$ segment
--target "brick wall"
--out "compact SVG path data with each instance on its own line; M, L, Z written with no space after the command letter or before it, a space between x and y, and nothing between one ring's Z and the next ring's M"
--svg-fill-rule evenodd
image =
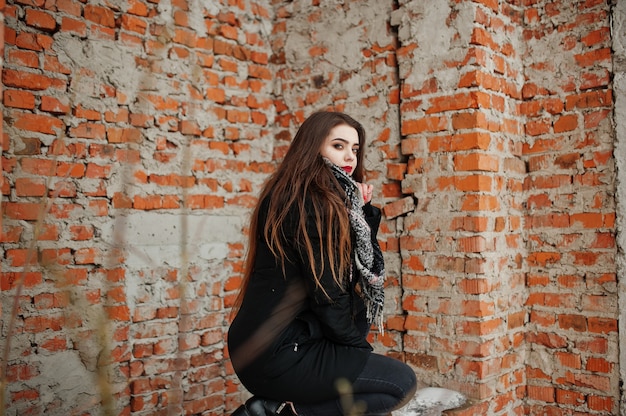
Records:
M3 316L10 317L12 297L19 296L8 367L7 403L10 414L97 414L101 411L98 382L109 381L103 406L114 407L113 413L142 415L220 412L238 405L239 398L227 396L238 388L224 354L227 314L241 277L246 217L262 181L273 167L274 108L271 61L271 7L265 2L218 2L180 1L68 2L18 1L5 7L4 124L5 130L3 267L2 272ZM35 257L28 259L33 241ZM9 329L5 319L2 334Z
M589 414L618 414L619 378L617 319L616 231L615 164L613 157L614 136L612 122L613 93L611 82L612 60L611 55L610 10L606 2L578 2L575 8L555 7L549 2L539 2L523 12L527 25L522 38L528 43L523 58L526 70L520 111L526 118L526 140L521 149L528 173L524 181L526 212L524 223L528 248L526 285L528 289L528 321L526 339L529 350L526 366L528 408L531 413L548 412L570 409Z
M613 40L612 39L613 64L614 117L616 121L615 137L614 162L617 166L616 195L617 201L624 201L626 180L623 167L626 160L625 136L626 130L623 122L626 112L625 100L626 96L626 86L625 82L626 68L626 32L623 28L626 23L626 3L616 3L611 12ZM618 331L621 345L623 345L626 328L626 297L622 295L626 294L626 280L618 278L617 290L620 295L618 305L619 312L618 323ZM624 230L623 204L617 203L616 227L618 231L616 237L616 243L619 248L626 246ZM626 379L626 352L625 348L619 348L619 372L621 381ZM616 257L618 276L623 276L625 263L624 250L619 249ZM626 414L626 392L622 387L620 406L618 410L619 414Z
M380 236L389 275L385 336L371 336L377 350L407 360L423 383L457 389L470 396L471 404L454 415L564 414L617 415L620 396L618 316L616 162L612 154L614 144L610 4L601 1L549 2L446 1L428 2L363 1L133 0L113 2L18 0L4 6L2 209L2 349L10 338L5 394L7 414L156 414L229 414L246 396L230 368L224 342L229 312L241 278L247 217L259 188L304 118L317 108L332 108L348 112L364 123L370 141L366 157L369 180L376 185L376 200L385 213Z
M513 6L464 2L455 5L451 2L437 9L425 4L409 3L394 13L402 45L398 53L401 78L403 82L401 98L402 130L402 153L408 157L403 193L417 195L418 209L406 217L400 245L405 260L403 270L404 306L407 312L404 349L408 359L417 369L420 378L461 391L479 401L489 399L473 407L470 414L522 414L523 410L526 347L524 342L525 306L525 257L523 207L523 186L525 167L521 151L524 138L524 124L519 109L524 78L522 65L523 45L521 40L522 10Z
M439 8L408 3L395 13L402 45L398 53L402 89L401 102L403 153L409 156L403 191L419 197L418 210L408 216L400 246L404 257L415 260L403 270L404 305L408 313L404 351L422 375L484 401L458 414L617 414L619 400L614 179L613 143L609 6L601 2L578 2L573 6L538 1L529 6L486 1L453 3Z

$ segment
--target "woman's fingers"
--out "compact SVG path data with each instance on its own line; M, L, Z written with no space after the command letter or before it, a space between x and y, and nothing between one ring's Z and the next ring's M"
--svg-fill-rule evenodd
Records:
M370 184L358 183L357 184L362 195L365 203L367 203L371 201L373 192L373 185Z

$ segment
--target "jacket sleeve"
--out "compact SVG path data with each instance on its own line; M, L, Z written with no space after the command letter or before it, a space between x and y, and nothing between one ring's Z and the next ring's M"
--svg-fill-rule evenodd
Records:
M363 210L365 217L366 221L370 227L371 231L371 236L373 241L376 240L377 234L381 219L381 210L377 207L368 202L368 203L364 205Z
M345 289L339 286L333 279L331 265L327 258L324 259L323 266L320 252L322 244L318 235L313 212L308 209L307 222L307 229L311 242L314 255L314 264L317 270L322 270L320 277L320 283L323 289L316 285L314 276L309 265L308 254L304 248L298 248L302 263L301 270L306 285L309 301L309 306L311 310L318 319L325 337L338 344L372 350L364 335L359 329L353 316L353 296L357 296L349 289Z

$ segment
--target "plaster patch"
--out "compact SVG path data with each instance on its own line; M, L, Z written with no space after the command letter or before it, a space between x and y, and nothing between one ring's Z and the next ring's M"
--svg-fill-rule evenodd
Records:
M125 265L131 269L138 270L150 265L161 265L166 264L172 267L181 267L183 263L183 246L189 260L198 256L205 259L217 259L227 257L228 243L239 241L243 232L245 217L237 216L207 216L146 212L126 214L120 221L112 221L102 226L102 239L112 245L120 245L128 250Z
M214 15L218 15L219 10L214 2L208 2L204 0L193 0L188 2L189 13L187 14L189 27L195 31L199 37L203 37L207 35L207 30L204 10L206 9L209 14Z
M417 47L414 51L413 59L408 61L400 61L401 76L406 77L406 82L420 89L426 79L435 77L443 90L457 88L459 72L457 68L448 68L447 63L461 60L466 55L472 31L473 14L476 6L464 3L456 6L457 10L453 11L449 4L421 2L412 2L399 11L394 11L393 22L401 24L398 30L400 42L416 43ZM449 16L457 14L453 22L448 22Z
M310 40L308 35L299 33L294 31L295 32L289 32L289 35L286 40L284 48L286 58L288 63L292 64L294 68L302 68L310 59L308 52L310 45Z
M554 358L551 352L544 349L536 349L529 352L526 364L528 368L537 368L547 374L554 374L556 370L553 360Z
M360 24L363 17L358 10L344 11L342 7L324 7L324 18L322 22L312 24L307 21L307 16L304 12L289 22L288 33L285 45L285 55L290 67L300 69L311 64L311 57L309 53L313 46L321 46L326 48L323 61L328 63L337 68L347 71L356 71L361 68L363 61L361 50L354 46L363 42L361 38L365 36L365 30Z
M415 395L408 404L401 409L393 413L393 416L441 416L443 411L456 408L462 406L466 401L466 397L461 393L451 390L443 388L428 387L423 389L418 390Z
M82 104L89 108L95 109L103 112L111 107L102 97L101 84L94 81L100 81L104 84L110 84L123 91L126 96L135 97L138 88L146 88L145 82L140 79L138 71L129 71L129 68L135 68L135 57L130 49L101 40L87 39L80 39L65 33L60 32L55 35L54 49L58 56L59 61L64 65L70 67L87 68L93 72L94 76L78 75L72 77L70 87L73 105Z
M33 380L40 384L39 391L42 402L46 404L51 403L56 400L61 400L66 403L73 403L72 408L77 410L77 414L92 408L99 402L100 398L94 380L95 374L88 371L83 364L77 351L62 351L50 356L38 356L41 363L40 370L40 376Z

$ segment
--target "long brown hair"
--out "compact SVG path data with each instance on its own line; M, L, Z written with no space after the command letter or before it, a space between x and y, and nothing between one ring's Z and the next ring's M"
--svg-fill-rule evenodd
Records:
M295 209L299 219L295 233L297 241L291 242L304 248L309 267L319 288L325 292L319 281L326 259L331 266L333 278L338 285L342 285L342 281L350 264L351 248L350 227L342 189L320 154L321 147L333 128L340 125L347 125L355 129L358 134L360 150L357 155L357 165L352 176L358 183L364 179L363 152L365 145L365 131L361 124L348 115L338 112L323 111L314 113L305 120L296 134L283 160L276 171L270 176L261 193L250 223L248 252L246 259L244 280L233 311L240 306L250 278L253 272L257 249L257 238L261 234L274 255L283 265L287 261L283 233L283 226L289 212ZM312 203L316 226L316 237L320 242L320 252L315 254L306 226L307 212L305 208L305 199ZM267 199L267 215L263 229L259 229L260 225L259 215L262 202ZM316 258L321 260L318 266L315 261Z

